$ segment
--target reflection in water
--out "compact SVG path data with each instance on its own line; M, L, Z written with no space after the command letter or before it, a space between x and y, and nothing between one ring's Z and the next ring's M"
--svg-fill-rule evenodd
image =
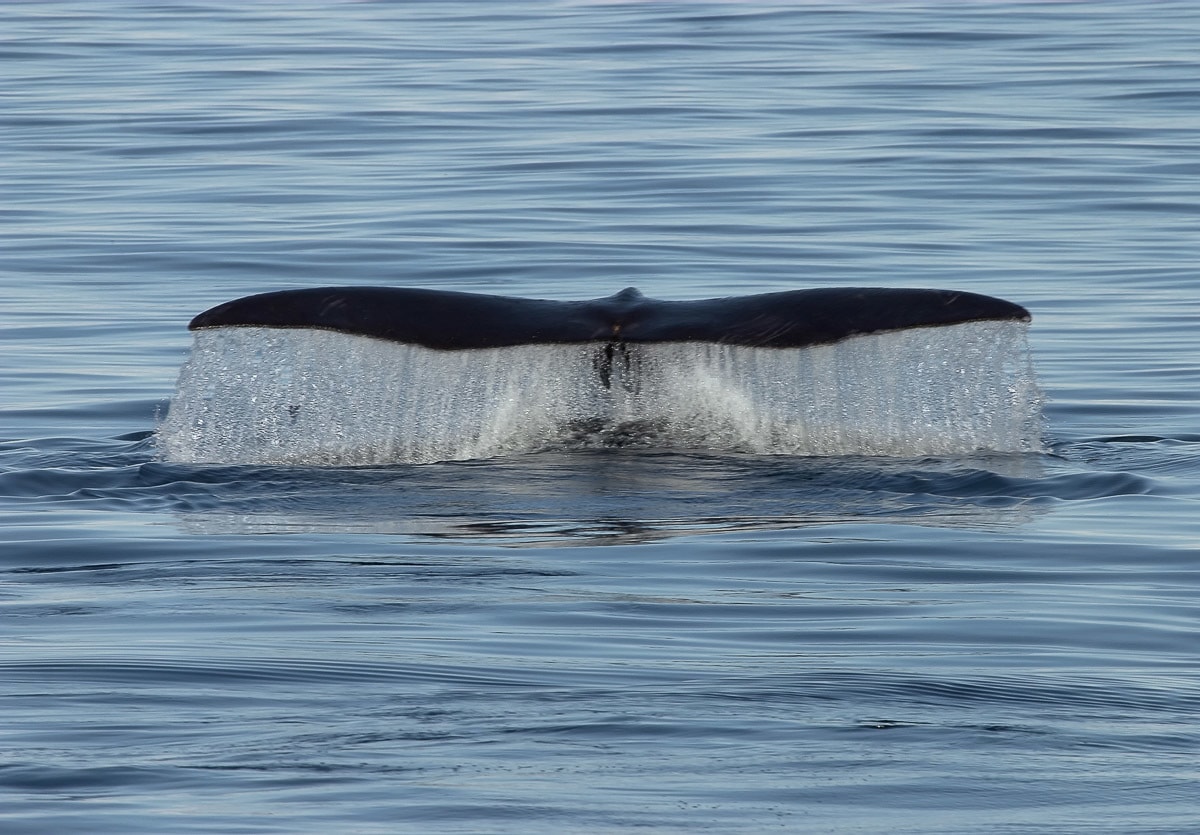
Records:
M696 453L641 449L612 449L543 453L496 460L360 469L146 466L179 491L175 508L180 527L193 533L365 532L510 544L612 544L650 541L688 534L781 529L855 521L992 529L1021 525L1048 507L1038 486L1044 468L1042 455L992 455L957 459L813 458Z

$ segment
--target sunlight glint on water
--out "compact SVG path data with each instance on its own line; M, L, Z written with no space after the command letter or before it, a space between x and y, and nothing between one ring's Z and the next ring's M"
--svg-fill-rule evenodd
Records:
M1040 393L1030 365L1023 323L987 322L880 334L807 349L763 349L713 344L679 343L632 345L615 359L609 387L597 371L603 345L546 345L463 351L441 351L325 331L297 329L229 328L198 332L192 355L182 370L175 399L159 433L160 451L170 461L350 465L484 458L569 445L652 444L658 446L804 455L858 454L916 456L977 451L1026 452L1041 449Z

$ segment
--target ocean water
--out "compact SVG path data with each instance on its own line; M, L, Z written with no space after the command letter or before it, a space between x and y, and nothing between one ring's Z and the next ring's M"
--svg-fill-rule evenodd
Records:
M0 6L0 253L0 831L7 833L587 832L1182 833L1200 829L1200 307L1200 55L1200 9L1187 2L511 2L48 2ZM255 292L337 284L423 287L560 299L599 298L631 285L662 299L702 298L824 286L938 287L987 293L1025 305L1045 424L1038 449L886 453L594 442L462 460L354 465L178 461L158 438L194 341L186 322L210 305ZM890 373L885 360L836 365L838 384L854 390ZM363 393L348 406L373 418L370 364L344 368Z

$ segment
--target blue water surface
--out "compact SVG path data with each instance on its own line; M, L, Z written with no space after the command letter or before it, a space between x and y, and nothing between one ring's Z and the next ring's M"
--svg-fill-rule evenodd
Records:
M1183 833L1200 827L1200 404L1200 188L1200 9L1188 2L518 2L49 2L5 3L0 64L0 288L0 829L6 833L588 832ZM1047 453L914 459L764 456L700 449L575 449L489 460L352 468L185 465L163 461L153 442L190 344L186 321L211 305L253 292L337 284L412 286L566 299L595 298L634 284L656 298L700 298L820 286L936 286L1003 296L1031 309L1034 358L1047 399Z

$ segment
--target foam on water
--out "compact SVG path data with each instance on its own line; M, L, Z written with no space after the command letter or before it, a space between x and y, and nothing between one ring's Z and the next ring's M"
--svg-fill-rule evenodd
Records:
M603 383L604 344L540 345L496 349L441 351L334 332L302 329L224 328L198 332L169 411L157 434L164 458L179 462L355 465L482 458L564 446L639 442L663 446L802 455L944 455L986 450L1021 452L1041 449L1041 396L1029 360L1025 324L981 322L874 335L807 349L768 349L701 343L634 344L613 356L609 387Z

